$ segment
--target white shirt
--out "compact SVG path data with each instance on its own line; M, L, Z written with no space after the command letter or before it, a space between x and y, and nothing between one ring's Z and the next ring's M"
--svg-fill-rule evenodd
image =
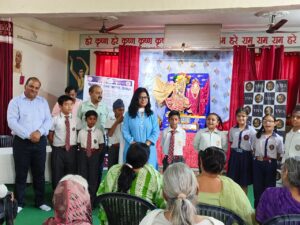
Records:
M139 225L171 225L171 222L166 219L164 215L164 210L160 209L155 209L147 214L140 223ZM214 218L210 217L203 216L204 218L202 221L193 225L224 225L224 223Z
M203 151L207 148L213 146L223 149L225 151L227 151L227 132L225 131L220 131L216 129L212 132L209 131L208 128L204 128L206 129L202 129L197 132L194 138L193 145L196 151Z
M99 145L104 143L104 140L102 131L94 126L93 128L85 128L81 129L78 135L78 137L77 141L80 145L81 148L86 148L87 144L88 129L90 129L92 130L91 135L92 142L91 147L93 149L99 149Z
M185 146L186 142L186 133L184 129L183 129L179 126L177 126L174 136L174 156L182 156L183 154L183 147ZM169 128L164 129L162 135L161 144L163 151L165 155L168 155L169 148L171 135L171 131L172 131L171 127L167 127Z
M253 139L253 146L254 154L255 156L264 157L265 155L265 147L267 151L267 157L275 159L277 159L277 152L278 154L282 154L284 153L283 138L279 135L277 133L273 133L268 139L263 133L262 136L259 138L256 137L256 135ZM267 145L266 143L267 141Z
M66 142L66 126L65 122L66 118L65 119L65 114L61 113L58 113L60 114L54 117L53 116L53 121L52 126L50 130L54 132L53 142L53 146L58 147L60 147L65 146ZM76 121L76 117L72 116L71 112L68 116L69 117L70 129L70 145L75 145L77 144L77 140Z
M114 144L120 143L120 140L122 136L121 127L122 129L122 123L120 124L118 124L112 136L110 138L107 134L108 140L108 144L110 147L113 143ZM113 116L109 116L106 122L105 127L106 129L110 129L116 120L117 119Z
M295 131L295 133L292 129L289 133L287 133L285 141L285 150L284 159L286 159L290 157L296 157L294 156L300 157L300 130Z
M231 143L231 148L240 148L247 151L251 151L251 144L253 139L256 134L256 130L251 126L246 126L244 130L240 130L238 126L231 128L229 134L229 140Z

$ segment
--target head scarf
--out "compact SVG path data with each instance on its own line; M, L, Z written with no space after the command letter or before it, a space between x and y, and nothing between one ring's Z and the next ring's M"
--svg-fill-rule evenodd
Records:
M54 193L53 200L54 212L55 216L45 221L43 225L92 225L92 210L90 200L90 196L87 189L77 182L70 180L65 180L60 182L56 188Z

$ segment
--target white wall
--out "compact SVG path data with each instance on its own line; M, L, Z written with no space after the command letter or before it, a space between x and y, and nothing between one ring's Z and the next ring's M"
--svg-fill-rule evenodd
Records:
M14 49L21 50L23 55L22 60L22 71L25 76L25 80L31 76L36 76L41 80L42 86L40 94L48 99L51 108L56 101L56 97L62 94L67 83L67 60L67 50L69 49L68 40L68 33L62 29L48 24L39 20L31 18L13 18L14 28ZM34 31L37 35L37 40L47 43L50 43L54 46L49 47L17 38L17 34L27 38L32 38L34 34L30 31ZM14 90L14 96L22 93L24 86L19 84L19 74L14 73L14 82L13 86Z

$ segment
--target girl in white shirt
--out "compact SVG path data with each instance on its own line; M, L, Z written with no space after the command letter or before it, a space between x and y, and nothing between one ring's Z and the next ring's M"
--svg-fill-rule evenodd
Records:
M214 146L222 149L227 152L227 135L225 132L218 130L219 126L222 130L222 121L219 115L215 113L210 113L207 118L206 120L206 124L207 128L199 130L195 136L193 143L195 150L200 151L204 151L206 148Z

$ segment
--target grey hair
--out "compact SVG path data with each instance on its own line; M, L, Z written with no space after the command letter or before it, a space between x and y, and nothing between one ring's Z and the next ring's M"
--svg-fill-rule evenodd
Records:
M283 167L286 171L287 169L287 179L290 185L291 185L298 188L300 192L300 161L298 158L292 157L287 159L286 159Z
M198 185L196 177L193 171L187 166L183 163L174 163L168 167L163 176L163 189L164 193L167 203L167 208L171 213L171 221L172 225L190 225L194 224L194 217L196 214L196 210L194 205L197 201L197 197Z
M71 174L64 176L59 182L65 181L66 180L70 180L76 182L81 185L87 190L88 190L88 184L86 180L86 179L79 175L76 175Z

